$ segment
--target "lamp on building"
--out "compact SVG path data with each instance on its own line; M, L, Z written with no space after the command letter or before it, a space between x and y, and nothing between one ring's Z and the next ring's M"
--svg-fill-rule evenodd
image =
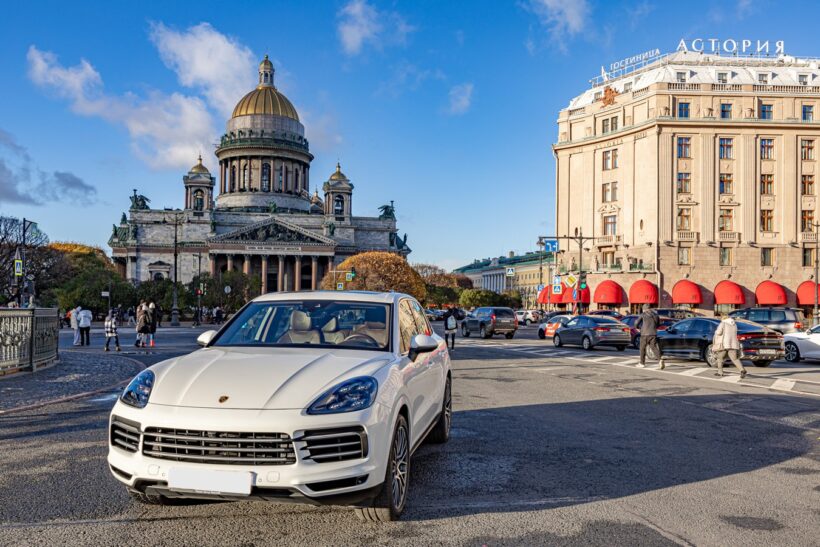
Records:
M716 244L716 242L712 240L708 241L706 241L706 245L714 247Z
M670 240L665 240L664 243L667 246L672 246L673 242Z

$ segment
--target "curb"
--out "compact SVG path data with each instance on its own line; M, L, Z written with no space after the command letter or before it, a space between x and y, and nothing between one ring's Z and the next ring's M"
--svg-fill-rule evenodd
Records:
M65 396L36 403L30 405L20 406L4 410L0 410L0 416L4 416L9 414L31 410L55 404L58 404L88 397L116 389L125 385L130 381L130 379L121 381L117 383L93 390L76 394ZM136 359L124 356L116 356L131 361L139 366L143 370L148 367ZM76 353L95 354L91 352L75 351Z

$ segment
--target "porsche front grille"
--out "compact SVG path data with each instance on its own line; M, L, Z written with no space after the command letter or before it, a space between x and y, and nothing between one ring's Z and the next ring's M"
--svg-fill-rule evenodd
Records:
M312 460L319 463L349 460L362 458L366 456L368 451L367 436L361 426L356 427L316 430L307 431L294 441L305 443L300 449L300 457L305 460Z
M289 435L282 433L225 432L149 427L145 430L143 444L143 455L155 458L184 462L229 464L238 465L287 465L296 463L292 440Z
M135 454L139 450L140 434L140 424L124 420L117 417L112 420L110 428L110 444L118 448Z

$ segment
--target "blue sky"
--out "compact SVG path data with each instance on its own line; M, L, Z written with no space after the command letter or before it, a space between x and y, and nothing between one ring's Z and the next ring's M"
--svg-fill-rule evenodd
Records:
M181 178L201 150L209 166L214 167L213 147L234 104L256 84L256 64L266 52L276 65L276 85L287 94L300 112L315 157L310 174L314 187L332 173L337 158L355 185L354 214L376 215L378 206L395 199L401 233L408 233L412 261L433 262L451 268L478 258L534 249L537 236L553 228L554 167L550 145L555 139L557 114L606 64L654 48L672 52L683 37L785 40L786 53L802 56L820 55L813 33L798 31L820 15L820 4L745 0L734 2L620 2L589 0L477 0L464 2L340 0L309 2L29 2L6 6L0 25L3 82L0 88L0 213L36 219L53 240L79 241L104 246L134 187L150 198L154 207L181 207L183 195Z

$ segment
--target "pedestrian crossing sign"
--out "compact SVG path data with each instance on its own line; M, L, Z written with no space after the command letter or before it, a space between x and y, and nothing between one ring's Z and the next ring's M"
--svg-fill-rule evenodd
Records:
M561 294L562 292L562 287L560 283L560 282L557 284L553 284L552 287L552 294L557 295Z
M351 272L347 272L345 276L345 280L349 282L352 281L353 281L354 274Z
M515 275L515 268L513 267L508 267L506 270L506 276L509 277L514 277Z
M340 291L344 290L344 283L340 282L338 283L337 284L336 289Z
M23 263L21 259L15 259L14 262L14 275L17 277L22 277L23 273Z

